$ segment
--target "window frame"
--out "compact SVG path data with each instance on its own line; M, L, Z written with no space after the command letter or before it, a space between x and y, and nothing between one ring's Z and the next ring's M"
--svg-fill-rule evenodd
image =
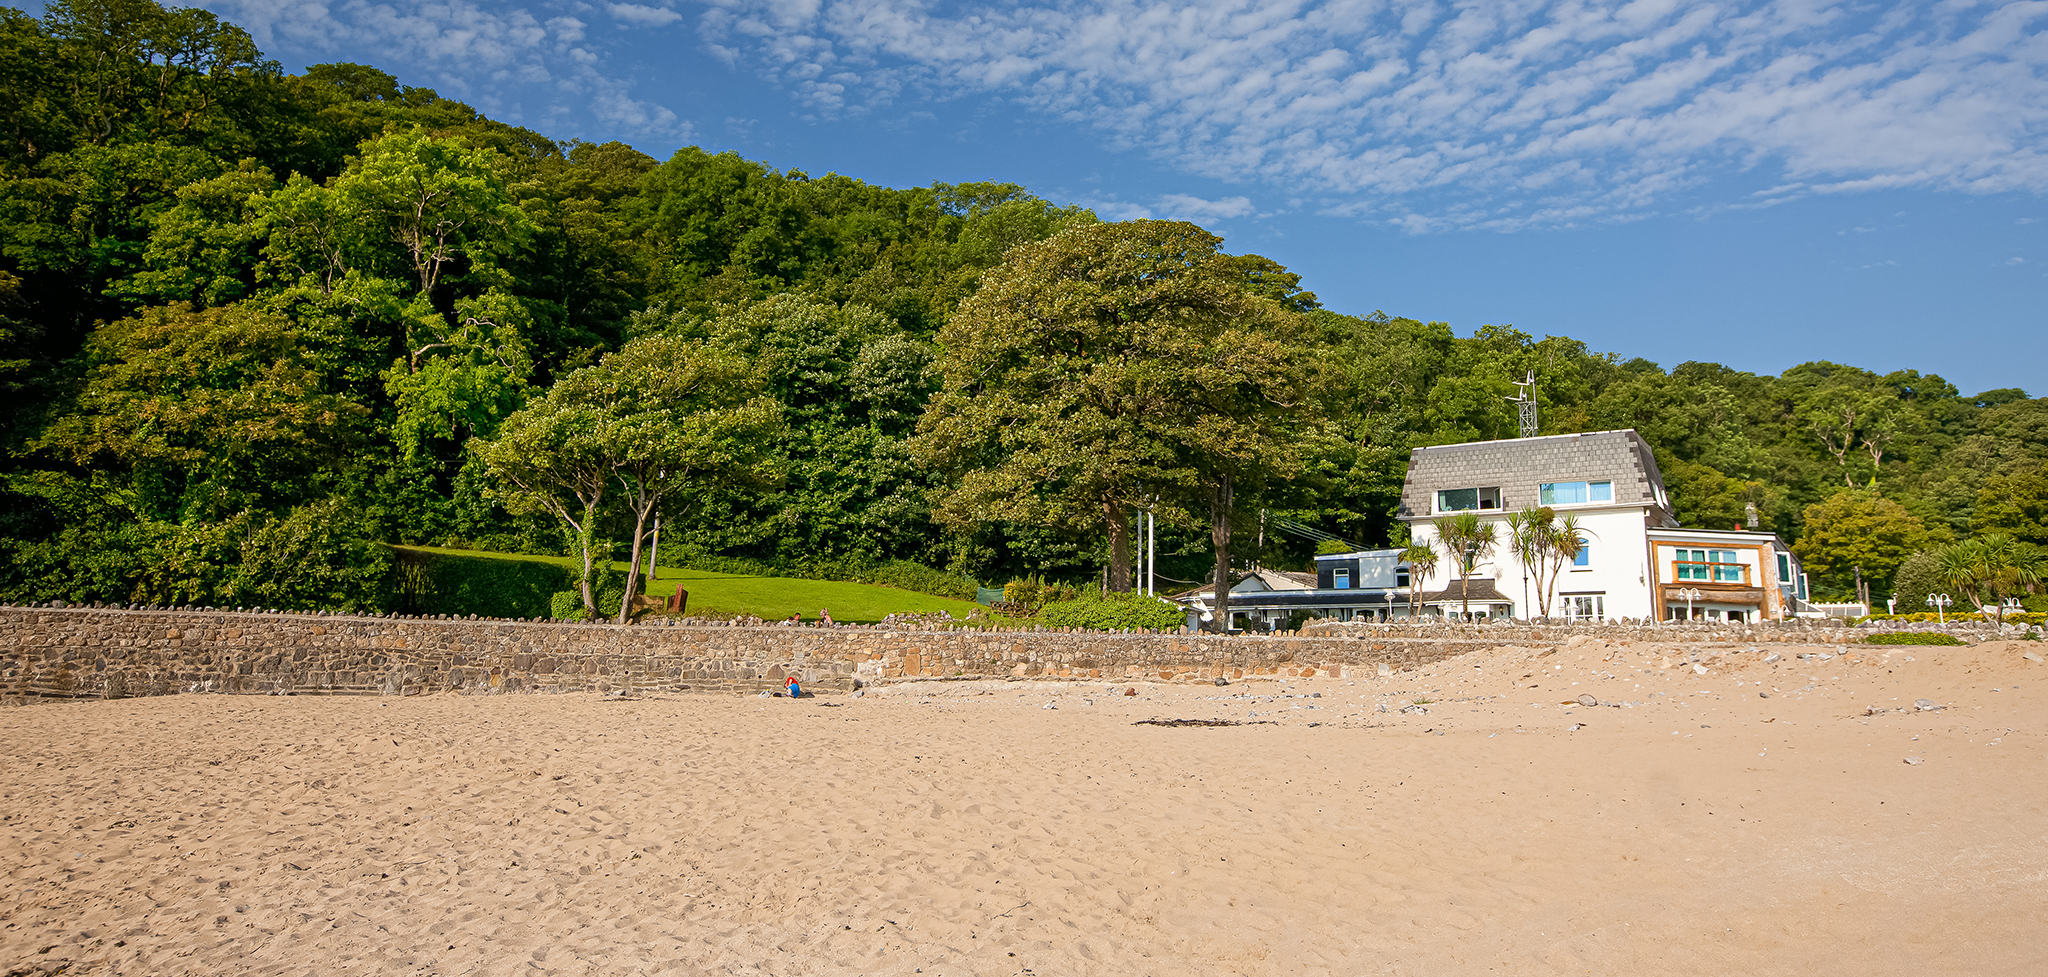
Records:
M1478 486L1435 490L1433 497L1434 510L1436 514L1467 512L1501 511L1503 507L1501 491L1498 486ZM1470 507L1451 508L1447 507L1445 497L1450 494L1472 492L1474 504Z
M1612 479L1542 483L1538 484L1538 505L1555 507L1612 504L1614 497ZM1576 499L1559 501L1559 489L1571 489Z
M1749 583L1750 566L1740 560L1741 551L1706 548L1673 547L1673 579L1679 582L1745 585Z

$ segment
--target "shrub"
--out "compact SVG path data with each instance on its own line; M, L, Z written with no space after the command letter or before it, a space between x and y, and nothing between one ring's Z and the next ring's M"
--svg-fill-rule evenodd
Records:
M235 603L290 609L321 609L354 612L382 611L393 601L394 561L391 548L365 540L370 530L358 509L338 499L330 499L295 508L285 519L267 521L248 532L241 545L241 561L234 571Z
M486 617L525 618L552 615L554 594L574 585L574 575L564 566L540 561L446 554L395 546L399 609L409 614L474 614Z
M1939 560L1930 552L1922 551L1907 558L1894 575L1893 597L1902 616L1924 612L1933 613L1926 601L1929 595L1949 590L1941 579ZM1964 602L1958 599L1958 607Z
M1021 577L1006 583L1003 589L1003 601L1021 610L1014 616L1029 616L1049 605L1065 601L1071 601L1083 595L1080 589L1071 585L1055 583L1049 584L1041 577Z
M1159 631L1177 630L1184 624L1186 614L1180 607L1162 599L1141 594L1091 594L1046 605L1039 615L1040 623L1055 627L1073 627L1097 630L1122 630L1129 629Z
M625 582L625 572L614 569L599 572L592 585L600 619L616 619L623 597ZM575 586L576 579L574 572L564 572L569 589L556 592L551 596L549 616L554 620L571 621L587 620L580 591Z
M1960 646L1966 643L1950 635L1940 633L1903 631L1875 634L1865 638L1865 643L1881 645L1919 645L1942 646Z

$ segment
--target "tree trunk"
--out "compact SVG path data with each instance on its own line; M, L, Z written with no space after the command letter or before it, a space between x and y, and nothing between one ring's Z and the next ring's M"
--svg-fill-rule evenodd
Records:
M1219 630L1226 632L1230 629L1229 616L1229 547L1231 531L1231 513L1234 501L1232 476L1225 472L1210 490L1210 518L1216 562L1213 574L1213 606L1216 624Z
M628 574L622 595L620 611L616 623L623 625L630 621L633 601L638 591L638 584L641 567L642 543L645 538L650 507L636 507L634 529L630 547L631 554Z
M1106 590L1118 593L1126 593L1131 590L1132 564L1130 526L1127 512L1121 503L1113 501L1105 501L1102 506L1110 544L1110 563Z
M592 527L594 523L594 513L587 513L583 525L578 528L578 543L582 560L582 573L578 584L586 614L586 620L593 621L598 620L599 614L592 585L593 561L593 550Z

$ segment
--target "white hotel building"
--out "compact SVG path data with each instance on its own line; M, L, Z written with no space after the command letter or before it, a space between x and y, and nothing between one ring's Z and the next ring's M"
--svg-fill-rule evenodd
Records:
M1468 584L1472 616L1524 618L1541 615L1534 574L1516 560L1504 519L1511 512L1536 505L1577 516L1584 548L1558 575L1551 615L1579 619L1644 619L1779 620L1804 610L1805 587L1798 560L1775 534L1741 529L1679 528L1650 446L1632 429L1417 448L1412 453L1398 517L1410 526L1413 540L1434 545L1441 556L1433 574L1418 581L1424 604L1435 612L1457 616L1465 606L1454 560L1436 540L1436 520L1470 511L1495 524L1498 541Z

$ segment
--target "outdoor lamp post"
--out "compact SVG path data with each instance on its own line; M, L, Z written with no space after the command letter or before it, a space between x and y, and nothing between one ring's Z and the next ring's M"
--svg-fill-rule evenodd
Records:
M1687 620L1691 621L1693 617L1693 602L1703 596L1702 592L1695 588L1680 588L1675 594L1687 601Z
M1937 609L1938 617L1938 623L1945 624L1945 608L1953 603L1952 598L1946 594L1931 594L1927 597L1926 602Z

